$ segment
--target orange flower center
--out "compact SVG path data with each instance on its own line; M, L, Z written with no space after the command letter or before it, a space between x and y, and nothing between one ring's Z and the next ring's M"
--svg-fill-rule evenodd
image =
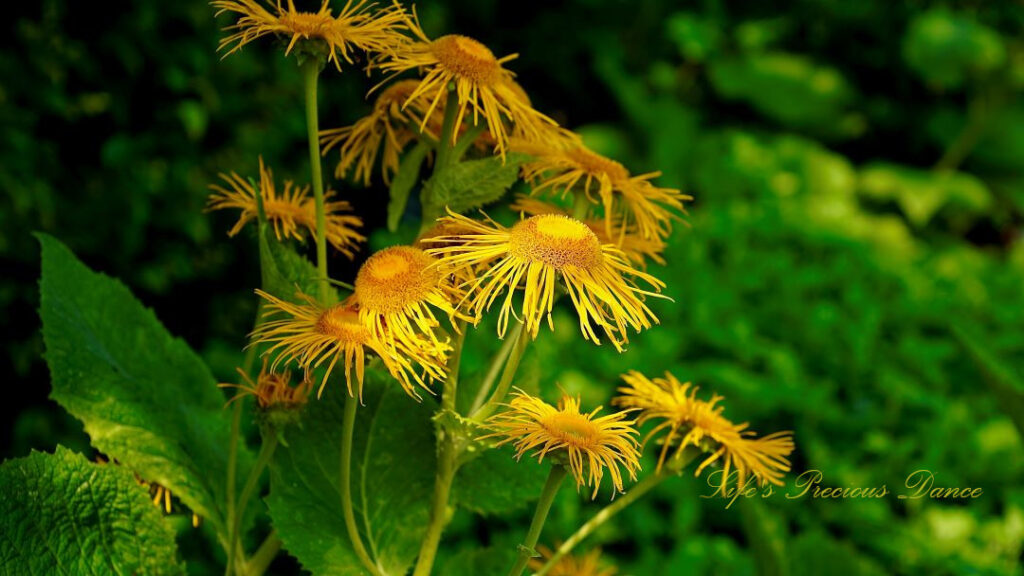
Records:
M545 263L556 268L567 266L589 269L599 264L602 258L601 244L592 230L584 224L567 216L551 214L532 216L516 224L511 230L510 249L512 255L525 260Z
M377 313L398 313L408 306L423 303L431 291L436 289L441 278L440 272L431 265L434 259L420 249L408 246L396 246L377 252L364 263L357 275L355 283L355 292L362 307Z
M350 307L339 304L325 310L320 316L316 325L316 331L321 334L332 337L339 341L362 344L368 341L370 334L367 328L359 322L358 313Z
M583 414L567 412L557 412L543 419L541 424L548 432L561 441L576 446L588 446L594 443L598 433L597 427Z
M331 16L329 12L321 13L297 12L286 12L280 16L279 21L282 26L294 34L303 36L305 38L320 37L324 37L329 28L335 23L335 19Z
M629 172L622 164L618 162L595 153L583 147L579 147L566 152L567 156L587 173L595 175L600 174L607 174L612 180L625 180L629 178Z
M439 38L431 44L431 50L442 68L457 77L464 78L478 84L492 85L500 80L500 64L490 49L481 43L469 37L458 35L447 35Z

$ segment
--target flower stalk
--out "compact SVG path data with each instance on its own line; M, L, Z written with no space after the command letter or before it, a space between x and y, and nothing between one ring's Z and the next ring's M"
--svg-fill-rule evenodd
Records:
M537 556L535 549L542 529L555 497L561 484L569 471L563 466L555 463L552 467L539 500L525 540L519 547L517 560L509 572L508 576L520 576L526 567L530 559Z
M565 556L571 552L574 548L606 522L667 479L678 474L699 455L700 451L691 447L671 460L668 465L653 474L647 476L635 485L625 494L600 510L595 516L582 525L575 533L562 543L542 567L533 576L545 576Z

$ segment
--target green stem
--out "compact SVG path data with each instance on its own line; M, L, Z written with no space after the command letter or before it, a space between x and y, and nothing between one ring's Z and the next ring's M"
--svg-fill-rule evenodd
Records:
M358 398L346 394L344 406L341 450L340 473L341 497L345 526L354 551L362 564L373 575L379 574L379 570L369 556L361 539L355 518L351 490L351 465L356 409L359 403Z
M414 576L428 576L432 569L445 525L451 486L459 467L460 448L451 432L445 429L443 424L439 422L437 426L438 459L434 490L431 506L430 521L423 539L414 572ZM448 363L448 377L445 382L441 400L441 411L457 414L457 390L461 357L465 336L465 322L460 322L460 330Z
M681 455L672 459L659 471L645 478L632 487L629 491L601 510L592 518L583 525L554 552L541 569L532 576L544 576L566 555L572 551L576 546L606 522L668 478L677 474L691 462L701 452L688 449Z
M228 562L225 571L229 575L238 559L239 548L231 544L237 541L237 536L234 532L236 508L238 446L240 439L240 426L244 400L237 400L233 408L229 444L226 495L226 504L227 514L226 523L228 532L227 545ZM242 370L247 374L251 373L256 356L256 346L250 346L246 352L243 362ZM254 325L258 327L261 317L262 304L258 304Z
M531 558L537 556L535 548L550 509L561 483L567 474L567 469L561 465L555 463L552 467L540 497L528 532L525 541L519 546L517 560L509 572L509 576L520 576Z
M236 401L233 409L230 434L226 494L227 498L228 556L228 561L225 571L226 575L232 573L236 560L236 547L232 544L237 540L234 532L235 518L237 463L238 445L240 433L240 425L243 401Z
M271 461L278 442L276 435L271 434L264 438L256 461L246 481L238 501L236 513L232 529L233 539L231 543L232 550L240 546L240 531L242 522L248 502L259 485L259 479L263 471ZM242 559L234 568L235 574L245 571L238 569L246 564Z
M319 74L323 64L321 59L309 57L301 66L304 78L305 104L308 143L311 166L311 174L315 200L317 269L319 278L319 300L322 305L327 305L329 296L329 279L327 267L326 234L326 218L321 159L319 142L317 87Z
M282 546L282 541L277 535L276 530L271 532L246 564L244 573L248 576L262 576L265 572L280 550Z
M435 175L447 168L451 161L452 156L452 152L456 144L455 123L458 110L458 96L456 90L449 88L445 105L445 109L442 124L437 157L433 173Z
M511 386L526 348L531 339L528 330L522 329L515 339L515 344L510 352L500 380L494 393L486 403L469 417L478 422L483 422L493 414L504 400Z
M520 332L523 328L523 324L517 323L513 328L511 334L506 338L498 352L492 357L491 362L486 375L480 386L469 411L469 414L475 414L485 402L502 368L505 364L506 359L510 357L513 347L519 343Z
M438 145L432 174L427 184L424 188L424 195L422 199L422 208L421 233L430 228L443 213L445 206L438 206L429 195L432 188L430 184L438 178L447 168L452 161L455 144L455 122L458 110L458 96L456 90L449 87Z

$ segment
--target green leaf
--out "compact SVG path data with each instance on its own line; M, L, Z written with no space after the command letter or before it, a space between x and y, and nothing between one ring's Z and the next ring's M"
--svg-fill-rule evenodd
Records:
M726 99L744 101L764 115L785 125L818 133L823 136L844 137L856 136L865 129L864 119L850 110L855 97L854 88L838 69L817 63L801 55L782 52L765 52L713 59L710 64L709 77L716 92Z
M993 198L984 184L974 176L960 172L935 172L882 163L874 163L862 168L860 176L860 189L863 194L878 200L892 200L896 202L912 224L919 227L926 225L945 206L955 207L960 214L983 214L993 205Z
M953 89L960 87L967 81L990 72L1002 66L1006 59L1006 49L1000 36L997 32L978 23L966 15L953 13L940 7L921 14L912 21L905 35L902 48L903 56L909 67L917 73L925 82L938 88Z
M95 448L151 481L168 488L197 514L207 519L222 537L226 534L222 504L225 500L230 423L223 396L207 368L186 343L169 335L152 311L142 306L120 282L88 269L63 244L49 236L39 234L42 250L41 312L46 353L52 379L52 398L83 422ZM253 459L244 445L239 447L239 478L244 479Z
M548 474L549 467L547 463L539 464L533 459L524 458L516 462L512 448L507 446L502 448L487 450L478 457L465 464L459 471L452 488L452 498L455 503L479 514L488 515L502 514L524 508L539 497Z
M461 550L449 558L438 573L447 576L474 576L488 574L502 574L508 571L509 567L514 563L517 557L517 551L514 543L509 543L496 544L486 548L475 548Z
M35 452L26 457L7 461L0 468L0 517L3 523L0 551L0 564L5 574L43 575L64 574L184 574L184 568L177 556L174 532L130 471L119 466L91 464L82 456L58 445L54 454Z
M427 523L436 465L435 442L431 417L434 404L428 400L420 404L408 397L396 383L374 371L368 371L363 405L358 408L353 455L352 490L357 517L368 551L385 573L393 575L405 574L415 558ZM289 448L279 448L271 468L271 491L267 500L273 522L287 550L315 575L333 574L344 575L363 573L348 540L340 501L339 474L340 444L344 399L343 385L328 386L321 399L309 402L300 428L289 432Z
M518 154L508 154L503 162L499 156L462 162L451 166L443 170L427 183L423 192L424 202L428 207L428 213L444 214L446 208L458 213L463 213L500 199L518 178L520 165L528 159L528 155Z
M410 193L419 179L420 169L430 149L426 143L421 142L416 145L402 161L389 189L390 196L387 221L388 229L393 232L397 230L401 217L404 213Z
M274 296L291 302L301 302L295 294L298 290L307 295L316 295L318 288L318 272L314 264L294 251L287 245L277 240L271 226L261 222L259 236L259 248L263 289ZM332 301L337 300L337 292L332 288L329 292Z

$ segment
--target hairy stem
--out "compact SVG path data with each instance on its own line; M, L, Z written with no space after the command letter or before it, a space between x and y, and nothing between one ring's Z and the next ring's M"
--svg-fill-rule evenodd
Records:
M506 338L498 352L492 357L490 365L471 406L468 414L475 414L481 407L487 399L496 380L500 372L506 361L510 356L514 347L519 344L520 332L523 328L523 325L517 323L513 328L510 337Z
M567 554L571 552L576 546L606 522L668 478L677 474L691 462L701 452L688 449L682 454L673 458L659 471L646 477L635 485L626 493L602 509L592 518L584 524L554 552L541 569L536 572L533 576L544 576Z
M261 474L270 462L275 451L278 441L276 435L271 434L264 438L256 461L247 479L237 503L237 508L232 529L233 539L231 543L232 549L240 546L240 531L242 522L248 502L258 487ZM235 574L244 573L244 559L235 566Z
M282 547L282 541L277 535L276 531L271 531L246 565L245 572L246 576L262 576L265 572Z
M311 165L311 175L315 201L317 270L319 278L318 289L318 298L322 305L328 305L329 279L327 267L326 234L326 220L321 158L319 144L317 87L319 74L323 63L321 59L310 57L301 65L304 79L305 105L308 145Z
M424 189L425 194L429 194L431 189L430 184L438 178L448 167L452 163L455 140L454 128L458 109L458 96L453 87L449 87L442 124L442 128L438 143L433 170L430 179ZM427 230L443 213L445 207L436 205L432 198L425 196L422 203L422 209L421 232Z
M240 400L235 402L232 414L229 445L226 493L226 526L228 531L227 540L227 549L228 561L224 572L230 575L238 559L239 549L232 544L239 539L234 532L236 507L238 445L240 440L240 427L244 401ZM250 346L246 352L243 362L242 370L247 374L251 373L256 357L256 346ZM255 328L260 325L262 304L258 304L255 323Z
M510 352L500 380L494 393L486 403L470 416L474 421L483 422L493 414L504 400L511 386L526 348L531 339L529 331L521 327L520 331L515 339L515 344Z
M342 426L341 458L340 465L340 482L343 513L346 530L351 542L353 549L363 566L373 575L379 574L379 570L369 556L361 539L355 519L351 490L351 463L356 411L359 402L358 398L346 394Z
M525 540L519 547L517 560L509 572L509 576L520 576L531 558L537 555L535 548L544 524L551 506L561 484L567 474L567 469L561 465L555 463L552 467L538 503Z
M430 574L445 525L451 486L458 470L461 447L456 438L439 422L436 429L438 446L438 459L434 490L431 506L430 521L423 539L414 572L414 576L426 576ZM441 410L457 414L457 390L461 357L465 336L465 322L460 322L459 326L460 330L448 363L448 376L444 385L441 401Z

